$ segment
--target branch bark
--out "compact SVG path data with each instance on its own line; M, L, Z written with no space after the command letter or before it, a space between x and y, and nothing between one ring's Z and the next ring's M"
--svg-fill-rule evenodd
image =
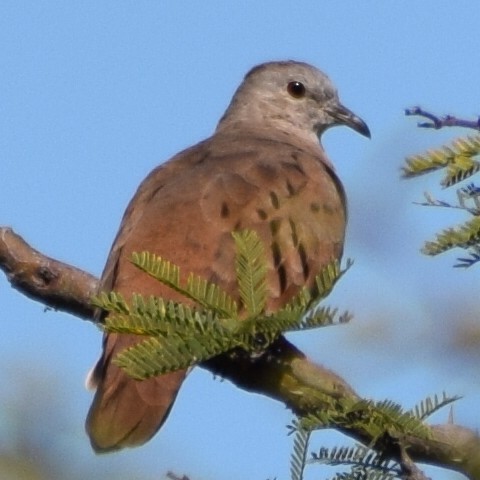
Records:
M98 279L87 272L48 257L35 250L10 228L6 227L0 227L0 267L13 287L26 296L45 305L50 308L66 312L86 320L92 320L94 310L90 303L90 299L96 291Z
M310 361L304 354L286 341L274 343L274 348L255 361L240 356L234 363L217 362L214 358L202 366L228 379L241 388L268 396L283 402L297 414L304 414L310 410L321 408L326 396L335 399L343 398L360 399L347 382L331 371ZM10 228L0 226L0 267L13 287L23 294L51 308L69 313L80 318L93 321L94 309L89 302L99 282L94 276L79 269L48 257L35 250ZM412 435L402 440L402 448L414 462L427 463L461 472L473 480L480 480L480 437L470 429L449 423L431 426L431 438L427 440ZM341 427L344 433L365 444L370 444L374 439L360 427L351 428ZM401 462L401 452L392 450L390 456Z

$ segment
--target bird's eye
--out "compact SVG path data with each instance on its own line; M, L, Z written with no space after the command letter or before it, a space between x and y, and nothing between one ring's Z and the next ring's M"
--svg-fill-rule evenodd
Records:
M293 81L288 83L287 88L288 93L293 97L298 99L304 97L306 92L306 89L303 83L297 81Z

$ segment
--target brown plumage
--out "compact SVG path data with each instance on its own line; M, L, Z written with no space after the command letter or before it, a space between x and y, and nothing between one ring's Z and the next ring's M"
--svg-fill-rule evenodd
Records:
M297 62L272 62L255 67L245 78L212 137L178 154L151 172L141 185L127 208L110 253L101 281L101 290L120 292L128 298L133 293L150 294L181 301L185 299L132 266L129 260L133 251L149 251L178 264L184 273L193 272L217 284L235 296L234 247L231 231L247 228L256 230L267 247L268 267L268 310L272 311L283 305L305 285L313 286L314 277L324 265L342 255L346 218L346 202L343 188L316 137L329 127L338 124L346 124L368 137L368 128L362 120L340 104L335 90L325 75L309 65ZM139 382L130 378L110 361L118 352L139 340L134 335L108 334L104 336L102 355L90 377L97 390L87 420L87 429L94 449L99 452L139 445L151 438L161 426L169 412L186 372L180 371Z

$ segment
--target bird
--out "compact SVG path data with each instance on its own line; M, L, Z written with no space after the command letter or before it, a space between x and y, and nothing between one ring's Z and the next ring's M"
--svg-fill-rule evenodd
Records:
M314 290L316 275L329 263L342 257L347 219L347 202L344 188L322 146L320 136L331 127L344 124L367 138L371 135L366 123L341 103L335 86L325 73L305 62L288 60L268 62L255 66L245 76L211 137L182 151L154 169L140 185L126 209L101 277L99 291L116 291L128 299L135 293L186 302L184 297L140 271L130 261L133 252L149 251L179 266L183 272L193 273L217 285L238 300L235 270L235 247L231 232L243 229L253 229L265 245L267 266L267 291L266 312L276 312L304 287ZM142 445L154 436L167 418L187 371L181 370L140 381L131 378L112 361L117 353L139 341L138 336L122 333L104 333L101 357L89 375L87 383L96 390L86 421L86 429L95 452L102 453Z

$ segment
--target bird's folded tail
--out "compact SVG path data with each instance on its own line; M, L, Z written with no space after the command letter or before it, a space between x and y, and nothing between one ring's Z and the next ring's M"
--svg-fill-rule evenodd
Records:
M186 374L185 370L174 372L142 381L135 380L110 361L111 356L104 354L87 378L88 387L96 389L95 397L89 411L86 422L86 430L89 436L93 449L98 453L105 453L128 447L136 447L148 441L160 428L168 416L182 382Z

